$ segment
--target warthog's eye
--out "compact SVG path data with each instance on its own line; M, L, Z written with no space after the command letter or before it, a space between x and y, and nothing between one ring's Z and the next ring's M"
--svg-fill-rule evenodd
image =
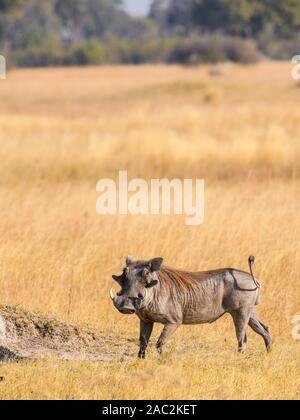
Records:
M144 296L140 293L139 292L138 297L139 299L143 300L144 298Z
M143 276L143 270L140 270L140 269L135 272L136 277L140 278L138 279L141 280Z

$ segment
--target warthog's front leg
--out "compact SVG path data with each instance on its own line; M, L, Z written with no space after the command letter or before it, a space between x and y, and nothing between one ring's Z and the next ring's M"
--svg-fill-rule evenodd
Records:
M156 345L157 351L158 349L159 354L162 354L162 348L163 346L171 335L173 334L180 325L181 324L166 324L160 336Z
M149 340L153 329L153 322L149 322L147 323L141 320L140 323L140 349L138 355L139 358L145 358L145 352L148 345Z

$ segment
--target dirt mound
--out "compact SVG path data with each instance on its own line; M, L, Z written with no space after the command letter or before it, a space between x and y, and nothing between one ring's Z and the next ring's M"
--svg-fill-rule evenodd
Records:
M109 360L117 356L113 351L112 338L108 337L100 337L90 330L66 324L56 319L50 319L40 315L31 313L18 308L5 306L0 306L0 361L53 357L68 360Z

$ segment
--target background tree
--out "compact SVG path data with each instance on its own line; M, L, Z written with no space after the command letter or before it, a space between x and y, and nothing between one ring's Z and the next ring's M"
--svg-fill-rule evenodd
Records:
M17 7L19 7L23 5L25 0L0 0L0 12L6 12L11 10Z
M259 55L257 49L274 58L288 58L292 55L298 53L300 34L300 0L153 0L148 17L133 17L126 13L121 0L0 0L0 44L1 52L17 65L29 66L33 65L98 64L103 62L140 63L144 62L175 61L190 63L231 59L236 61L249 62L255 60Z
M293 36L294 32L300 30L300 0L197 0L170 0L164 12L165 20L164 25L174 29L179 26L183 32L191 33L191 26L201 32L211 33L212 32L219 32L235 36L250 37L257 37L264 31L266 27L272 27L274 35L280 37ZM159 1L152 3L156 7L152 10L159 10Z

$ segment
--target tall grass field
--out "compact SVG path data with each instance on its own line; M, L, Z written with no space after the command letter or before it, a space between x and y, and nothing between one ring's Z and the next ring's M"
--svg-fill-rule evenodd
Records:
M265 62L251 67L228 64L186 68L175 66L106 67L12 70L0 84L0 304L19 307L75 325L91 328L102 338L106 352L114 351L114 357L102 362L81 360L65 361L47 357L15 363L0 363L0 398L73 399L300 399L300 342L292 338L292 318L300 312L300 85L290 77L290 63ZM156 324L145 362L137 359L139 324L137 317L121 315L112 305L108 292L110 287L118 288L111 278L111 274L120 274L127 253L140 260L161 256L168 266L196 271L230 267L248 270L247 260L250 253L256 256L254 271L262 284L261 303L258 309L261 318L270 328L273 340L273 351L267 355L262 338L249 331L249 345L245 354L238 354L234 328L229 315L210 325L183 326L175 333L162 357L156 353L154 345L162 327ZM100 215L96 213L97 181L102 178L118 179L118 170L127 170L129 178L199 178L205 180L205 216L203 225L186 227L183 216L165 216Z

